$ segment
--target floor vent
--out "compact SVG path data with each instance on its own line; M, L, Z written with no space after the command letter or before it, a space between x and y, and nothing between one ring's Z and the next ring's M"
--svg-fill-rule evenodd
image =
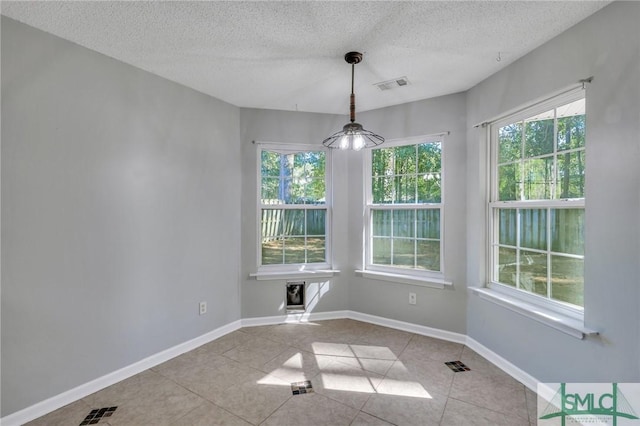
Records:
M445 362L445 363L449 368L455 372L459 372L470 371L470 367L469 369L465 364L460 361L451 361L449 362Z
M117 408L116 406L112 407L108 407L97 409L93 409L85 418L79 425L82 426L96 424L103 418L112 416Z
M293 395L297 395L309 393L313 393L313 389L310 381L303 381L301 382L297 382L291 383L292 393Z

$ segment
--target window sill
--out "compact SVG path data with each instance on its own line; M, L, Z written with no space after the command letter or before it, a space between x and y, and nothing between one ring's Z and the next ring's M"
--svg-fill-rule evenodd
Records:
M468 290L477 295L483 299L491 302L536 321L581 340L588 336L598 335L599 332L585 327L582 321L575 319L552 310L519 300L491 289L482 287L473 287Z
M446 286L452 286L453 282L442 279L416 276L405 274L400 274L385 272L366 270L355 270L356 274L365 278L369 278L384 281L394 282L403 284L419 286L433 288L442 289Z
M325 269L323 270L315 270L293 271L278 271L250 273L249 276L259 281L269 280L290 279L322 278L329 278L334 276L340 272L339 270L329 269Z

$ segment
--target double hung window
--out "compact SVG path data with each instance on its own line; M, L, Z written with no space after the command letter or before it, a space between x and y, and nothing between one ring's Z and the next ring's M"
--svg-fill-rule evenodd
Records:
M443 262L442 256L443 204L442 136L437 138L422 138L399 141L386 144L382 147L372 149L367 163L366 184L366 225L365 270L429 277L442 278Z
M575 90L532 107L517 114L490 124L491 188L489 207L490 229L490 281L496 288L508 291L512 289L534 301L581 311L583 306L586 129L584 90Z
M258 265L261 270L299 270L302 265L321 268L325 267L329 264L330 214L328 200L330 200L330 185L328 181L330 162L327 150L300 146L275 145L259 145L259 175L258 192L259 196L258 221L260 241L258 247Z

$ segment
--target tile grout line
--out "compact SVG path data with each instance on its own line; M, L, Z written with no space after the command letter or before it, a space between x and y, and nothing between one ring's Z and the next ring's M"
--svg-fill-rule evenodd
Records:
M278 357L290 348L294 347L284 342L274 340L268 337L258 336L253 335L252 333L243 332L241 327L238 331L249 336L254 337L260 337L275 343L286 346L286 348L269 360L261 365L259 368L255 368L242 362L238 363L245 367L250 368L265 374L272 374L260 369L260 367L264 367L264 366ZM241 418L251 424L257 426L263 423L268 419L285 404L294 396L290 394L287 399L286 399L263 419L259 423L254 423L246 418L239 416L235 416ZM228 359L238 362L238 361L230 358L223 353L221 355ZM241 344L240 343L228 350L232 350L242 345ZM249 349L246 349L252 352L256 352ZM295 348L299 350L301 349Z
M447 406L449 402L450 397L448 393L447 396L447 398L441 414L440 419L438 423L438 425L442 426L443 418L444 420L444 415L446 411Z
M534 400L535 406L536 418L532 419L531 418L531 412L529 408L529 400L530 398L529 393L527 388L525 386L525 401L527 410L528 418L530 424L533 424L533 422L537 422L537 417L538 413L537 409L538 405L538 397L537 393L533 393L533 391L529 391L535 395L535 402Z
M294 395L289 395L287 399L284 401L278 406L261 421L260 422L256 424L258 426L262 424L267 421L270 417L292 398L293 398Z
M511 417L521 419L526 421L531 424L528 414L526 419L517 415L503 412L490 408L478 405L472 402L471 402L454 397L449 396L448 399L452 399L465 404L471 405L477 408L484 410L490 411L494 413L498 414L501 416Z
M360 410L359 413L365 414L365 415L373 417L389 424L393 426L398 426L397 424L390 421L391 420L384 419L378 416L368 413L364 411ZM356 417L357 419L357 416ZM354 420L355 422L355 419ZM353 424L353 421L352 422Z
M253 423L242 417L236 414L217 404L206 397L191 389L171 378L166 376L160 372L154 370L154 372L180 387L190 393L196 396L201 399L205 403L209 403L224 411L253 425ZM175 420L178 420L184 417L200 407L195 407ZM220 354L216 354L214 355L223 356ZM229 388L233 386L232 384Z

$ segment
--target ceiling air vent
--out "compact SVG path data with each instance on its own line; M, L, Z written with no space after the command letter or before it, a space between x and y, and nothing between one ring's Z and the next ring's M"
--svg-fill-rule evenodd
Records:
M389 90L409 85L409 80L405 77L401 77L374 84L376 86L382 91Z

